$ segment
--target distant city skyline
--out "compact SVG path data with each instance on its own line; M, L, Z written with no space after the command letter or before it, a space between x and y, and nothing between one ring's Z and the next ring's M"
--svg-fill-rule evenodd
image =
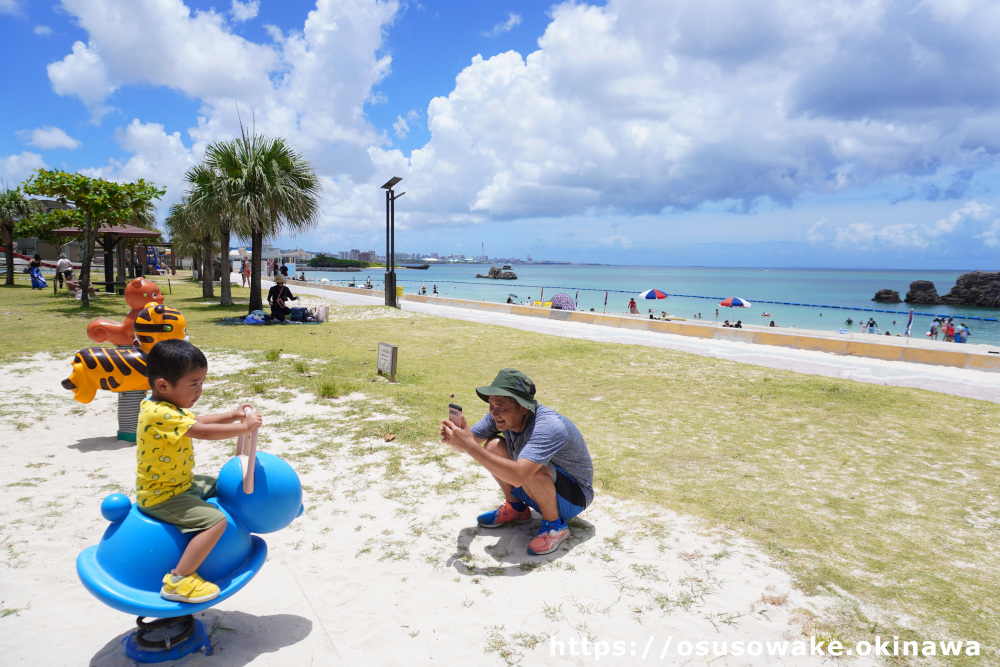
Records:
M384 193L379 186L397 175L396 247L449 249L453 253L630 265L996 269L1000 236L1000 13L988 0L882 0L815 3L633 0L459 2L256 0L57 0L52 3L0 0L0 46L9 98L0 124L0 180L13 187L43 166L125 181L144 178L167 188L158 219L183 195L185 172L200 161L208 144L238 136L241 122L259 133L286 138L315 166L325 188L318 226L298 236L271 239L277 246L384 249Z

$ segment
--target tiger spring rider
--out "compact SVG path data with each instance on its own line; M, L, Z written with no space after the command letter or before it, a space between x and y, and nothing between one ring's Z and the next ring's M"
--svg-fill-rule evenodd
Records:
M178 310L154 302L149 304L139 312L133 325L134 335L138 348L122 349L98 347L86 348L77 352L72 363L73 373L62 382L62 387L74 391L74 399L81 403L88 403L92 401L98 389L115 392L144 391L149 389L146 373L146 356L155 344L162 340L186 337L186 321Z
M74 398L81 403L90 403L98 389L116 392L118 397L118 440L135 442L139 406L149 388L145 373L145 356L156 342L167 339L186 337L186 322L179 312L160 303L162 297L154 283L135 279L128 289L144 291L138 294L133 290L130 303L140 296L154 298L131 319L119 324L105 320L94 320L88 327L88 335L95 340L124 340L126 329L130 336L129 342L140 348L87 348L78 352L74 359L72 375L62 383L64 387L74 391Z

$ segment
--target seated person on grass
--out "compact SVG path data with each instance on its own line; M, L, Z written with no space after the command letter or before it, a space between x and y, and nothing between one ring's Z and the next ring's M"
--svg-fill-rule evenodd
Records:
M73 280L66 278L65 281L68 290L73 293L81 289L81 281ZM94 296L97 296L97 292L93 285L88 285L88 293Z
M171 601L201 603L219 596L219 587L202 579L196 572L223 534L227 523L223 513L204 499L216 496L216 481L213 477L193 474L194 457L192 439L225 440L250 432L263 421L255 410L245 416L244 409L250 404L242 404L233 412L196 417L189 410L201 396L203 382L207 373L207 360L200 350L184 340L174 339L157 343L148 355L146 371L153 394L141 403L137 434L137 504L140 511L158 520L177 526L182 533L194 533L175 568L164 575L160 596Z
M280 321L284 321L285 317L291 314L291 310L286 303L290 300L298 300L298 297L293 296L291 292L285 283L285 277L279 273L275 278L275 284L270 288L267 296L267 300L271 307L271 312L273 319Z
M533 556L555 552L570 534L566 521L583 511L593 500L593 467L591 457L580 432L568 419L535 401L535 384L520 371L503 368L489 386L476 388L477 395L489 404L488 414L470 428L463 415L460 427L449 420L443 421L440 432L443 442L470 456L491 473L503 492L506 501L497 509L480 515L477 520L480 526L490 529L531 519L530 506L542 515L541 527L536 537L530 541L527 551Z

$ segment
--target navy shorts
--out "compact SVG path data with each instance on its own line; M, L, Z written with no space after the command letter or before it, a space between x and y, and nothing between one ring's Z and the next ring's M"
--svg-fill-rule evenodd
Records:
M549 467L551 471L557 494L557 505L560 519L567 520L581 513L586 507L586 497L578 482L558 466L550 462ZM522 487L513 487L512 495L538 512L541 512L536 501L528 496Z

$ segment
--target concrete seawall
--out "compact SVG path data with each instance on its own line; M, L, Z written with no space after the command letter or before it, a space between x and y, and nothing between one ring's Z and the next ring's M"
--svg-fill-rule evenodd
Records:
M650 331L676 335L832 353L837 355L908 362L994 372L1000 372L1000 350L991 351L990 346L976 345L959 345L913 338L906 338L860 334L865 340L857 340L853 334L845 334L766 328L750 325L744 329L723 328L715 324L684 320L652 320L639 317L582 311L567 311L523 305L475 301L424 295L404 294L400 301L429 303L437 305L573 322L624 329ZM383 296L383 291L310 283L308 287L373 296Z

